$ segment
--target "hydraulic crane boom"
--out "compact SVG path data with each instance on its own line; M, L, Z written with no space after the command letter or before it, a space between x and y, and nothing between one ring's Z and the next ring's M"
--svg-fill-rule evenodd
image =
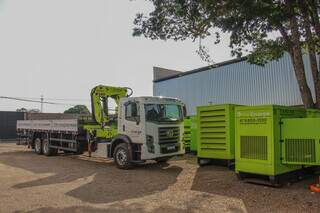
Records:
M92 116L94 121L103 126L105 126L103 125L109 121L110 121L108 103L108 99L110 98L114 100L117 106L118 106L120 99L124 97L130 97L133 93L132 89L127 87L115 87L109 86L99 85L95 87L94 87L91 92L91 98Z

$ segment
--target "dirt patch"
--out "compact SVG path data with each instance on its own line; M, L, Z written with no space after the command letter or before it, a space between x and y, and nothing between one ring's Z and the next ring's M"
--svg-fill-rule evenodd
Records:
M307 184L315 182L313 178L288 186L279 189L257 185L249 184L238 181L233 171L223 167L211 166L199 168L196 163L196 158L189 155L185 158L175 158L167 164L158 164L151 162L138 166L132 170L120 170L116 168L112 161L95 158L89 158L84 155L80 156L63 155L48 157L37 155L30 150L23 146L18 146L13 143L0 143L0 212L132 212L235 212L320 212L320 195L311 193L307 188Z

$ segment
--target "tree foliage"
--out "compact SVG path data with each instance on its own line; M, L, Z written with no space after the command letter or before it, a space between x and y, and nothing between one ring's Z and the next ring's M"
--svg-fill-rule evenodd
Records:
M151 39L160 39L165 40L170 39L177 40L184 40L189 38L193 40L214 36L216 44L220 42L221 37L220 32L226 33L230 35L230 46L232 55L240 57L244 54L248 54L248 61L262 66L271 60L277 60L287 52L290 56L301 94L301 97L305 107L316 107L320 108L320 82L319 69L316 58L320 44L319 40L320 32L319 12L320 6L319 0L203 0L148 0L154 4L154 10L146 15L139 12L134 21L135 27L133 30L133 36L144 36ZM304 52L307 53L310 61L316 96L315 103L312 97L310 87L307 83L306 78L303 57Z
M77 105L73 107L72 107L65 111L64 112L64 113L69 114L90 114L89 110L88 109L85 105Z
M16 109L16 112L23 112L34 113L38 113L42 112L38 109L28 109L23 107L21 108Z

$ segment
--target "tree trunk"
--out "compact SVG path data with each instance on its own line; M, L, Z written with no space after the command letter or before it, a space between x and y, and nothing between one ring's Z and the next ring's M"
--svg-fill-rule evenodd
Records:
M311 13L312 25L315 31L318 38L319 40L320 34L320 24L318 12L319 2L318 0L312 0L308 1L308 2ZM320 103L317 103L317 108L320 108ZM319 43L316 43L317 48L320 48L319 45ZM320 65L319 63L318 71L320 71ZM320 74L318 74L319 79L318 79L320 82Z
M310 17L312 16L308 11L308 7L306 4L305 0L299 0L299 6L302 14L303 22L303 27L305 28L307 47L308 45L308 49L310 64L310 66L313 78L315 93L316 100L315 105L318 108L320 108L320 79L318 67L317 63L316 50L316 44L315 44L311 29L311 24Z
M320 108L320 76L318 70L317 59L316 55L315 50L313 50L309 48L309 55L310 65L313 77L313 79L315 90L315 94L316 100L315 104L316 108Z
M303 103L306 108L313 108L314 106L314 104L312 96L311 91L307 83L304 69L303 62L301 64L302 58L301 56L301 60L298 52L295 48L290 54L293 65L296 78L298 83L301 96L302 100Z
M308 3L311 13L312 24L315 30L318 37L320 36L320 23L319 19L318 10L319 2L315 0L311 0L309 1L308 2Z
M303 60L300 40L301 34L300 36L299 28L297 23L297 19L295 15L293 6L291 0L285 0L285 4L287 8L288 12L290 16L289 26L291 30L293 47L291 49L290 54L294 69L299 88L301 95L302 101L305 107L308 108L313 108L314 104L312 96L311 91L307 83L306 78Z

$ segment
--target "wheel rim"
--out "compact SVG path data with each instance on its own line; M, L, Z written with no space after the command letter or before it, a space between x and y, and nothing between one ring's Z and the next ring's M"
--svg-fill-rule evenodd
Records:
M35 144L35 148L36 152L40 152L41 146L40 140L38 139L36 139Z
M116 155L116 158L119 165L125 165L127 160L127 156L125 150L121 149L119 150L118 151Z

